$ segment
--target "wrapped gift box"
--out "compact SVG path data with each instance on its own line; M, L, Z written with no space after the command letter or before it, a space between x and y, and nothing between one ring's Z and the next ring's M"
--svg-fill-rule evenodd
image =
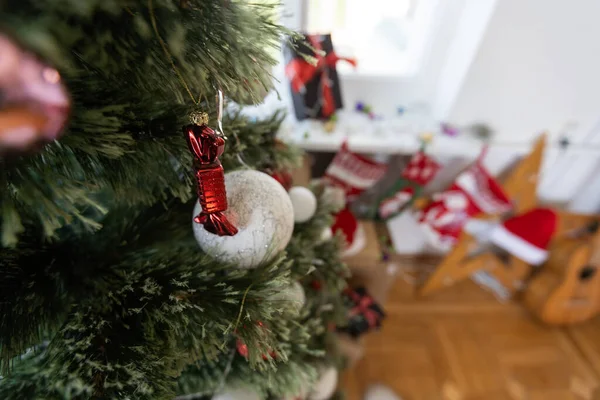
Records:
M292 39L290 44L286 46L285 54L286 66L286 74L290 82L292 96L296 119L301 120L308 118L317 119L328 119L339 109L343 107L339 77L336 68L336 63L341 60L347 61L354 64L354 60L338 57L335 53L330 33L321 35L305 35L300 39Z

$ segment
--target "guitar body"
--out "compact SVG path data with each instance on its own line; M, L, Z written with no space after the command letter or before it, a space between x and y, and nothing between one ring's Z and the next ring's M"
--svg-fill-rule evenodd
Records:
M579 239L563 239L551 249L550 258L535 277L531 280L523 295L523 302L540 320L551 325L568 325L583 322L600 313L600 272L597 265L590 264L592 253L591 241L583 241Z

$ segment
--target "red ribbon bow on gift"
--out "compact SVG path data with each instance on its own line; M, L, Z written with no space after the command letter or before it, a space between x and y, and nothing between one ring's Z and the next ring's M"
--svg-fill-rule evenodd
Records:
M366 320L370 328L377 326L378 322L380 316L378 312L369 307L375 303L371 296L365 295L362 296L354 292L350 292L351 300L357 305L351 309L349 313L349 317L351 318L358 315L363 315Z
M357 63L353 58L340 57L332 51L324 56L321 55L322 47L317 35L309 35L308 39L315 50L316 65L313 65L302 58L297 58L291 61L286 67L286 75L291 80L292 90L298 92L311 80L319 73L321 77L320 85L322 93L322 105L321 109L323 117L330 117L335 111L335 103L330 80L328 77L327 70L334 67L338 61L346 61L355 67Z

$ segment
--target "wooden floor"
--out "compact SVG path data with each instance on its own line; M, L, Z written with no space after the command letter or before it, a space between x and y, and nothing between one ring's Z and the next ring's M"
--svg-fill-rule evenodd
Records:
M342 382L348 400L362 399L365 388L374 383L388 384L405 400L543 400L600 399L597 389L600 382L600 319L572 329L548 328L535 321L518 305L500 303L469 280L424 299L414 298L414 287L398 278L385 305L387 317L382 330L365 336L365 356L346 373Z

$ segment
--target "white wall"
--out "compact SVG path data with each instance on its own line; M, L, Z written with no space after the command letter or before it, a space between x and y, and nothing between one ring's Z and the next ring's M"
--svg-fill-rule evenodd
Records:
M600 49L600 0L440 0L435 21L436 28L418 73L414 76L376 77L342 74L343 97L347 108L352 108L358 100L372 105L378 114L393 115L398 107L419 104L430 104L435 117L462 125L482 121L496 130L494 141L504 145L491 148L485 161L494 173L500 171L529 144L540 131L547 130L551 135L551 143L555 145L558 137L566 133L579 149L560 151L555 146L546 153L539 194L543 200L558 203L571 202L578 211L600 211L600 183L595 185L594 172L600 169L600 106ZM295 27L301 26L300 0L286 0L288 10L296 14ZM578 151L595 145L597 151ZM513 142L518 150L510 149Z
M449 119L458 125L484 121L497 131L495 141L520 143L531 140L540 131L547 130L555 137L567 132L574 143L596 143L600 142L600 131L596 127L600 118L600 0L498 0L476 55L449 112ZM551 201L567 201L577 193L597 165L598 154L581 155L554 151L546 157L543 180L539 195ZM579 209L600 209L600 194Z

